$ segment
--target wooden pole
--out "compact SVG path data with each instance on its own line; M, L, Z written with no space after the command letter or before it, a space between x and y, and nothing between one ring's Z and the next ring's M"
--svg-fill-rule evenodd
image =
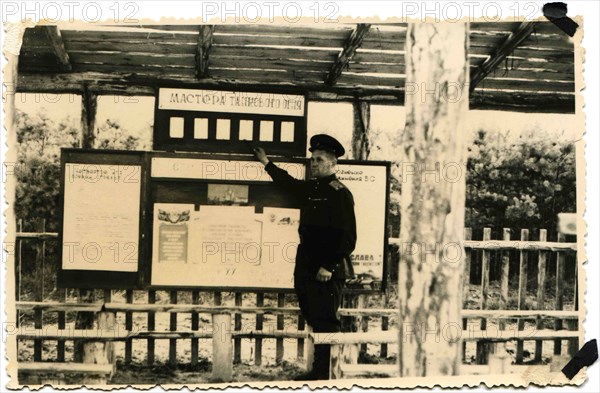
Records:
M255 365L262 365L262 338L258 337L255 340ZM263 328L264 315L262 314L256 314L256 330L261 331ZM256 293L256 303L257 307L264 307L264 293Z
M280 365L282 363L284 355L284 342L283 338L277 338L276 341L276 364ZM284 315L280 313L277 317L277 331L284 331ZM285 304L285 293L277 293L277 306L283 308Z
M147 343L147 365L152 366L155 360L155 342L154 338L148 338ZM147 317L148 331L155 331L156 321L155 312L149 311ZM156 290L148 290L148 303L153 305L156 301Z
M228 312L227 314L213 314L212 318L213 322L213 336L212 340L213 344L213 355L212 378L215 381L230 382L233 377L233 364L232 359L233 351L233 347L231 327L231 316Z
M93 328L94 324L94 312L89 312L83 311L77 313L75 325L75 329L89 329ZM75 362L83 362L85 355L85 350L84 343L80 340L75 340L74 345L74 358ZM94 303L94 291L87 289L79 289L78 300L81 303Z
M81 113L81 128L82 132L81 137L81 147L90 149L94 147L95 137L95 125L97 106L97 95L91 91L85 86L82 92Z
M306 371L308 372L312 371L313 367L314 355L314 345L315 347L314 339L312 335L313 331L310 325L306 324L305 326L308 334L309 334L309 338L305 340L306 346L305 354L304 352L306 363Z
M177 367L177 339L169 339L169 366L173 368ZM177 331L177 312L170 312L170 331ZM178 300L178 293L175 289L170 292L170 304L177 304Z
M241 338L237 337L234 340L234 364L237 364L241 363L241 347L242 349L241 342L242 344ZM234 327L235 331L242 331L242 315L239 313L235 313L234 318ZM242 301L243 301L241 292L235 292L235 306L240 307L242 306Z
M198 365L199 346L199 342L197 338L191 338L191 367L197 367ZM191 327L193 331L197 331L199 328L199 315L197 312L193 312L191 316ZM192 304L200 304L200 298L198 289L197 290L192 291Z
M364 101L356 100L353 104L353 124L352 147L352 158L358 160L367 160L370 153L369 131L370 115L370 104Z
M37 240L35 247L36 252L35 265L35 271L34 275L35 279L34 296L35 301L39 302L43 302L43 291L44 251L44 240ZM34 361L38 362L42 360L42 350L43 342L40 338L34 341ZM43 310L34 310L34 327L37 329L42 329L43 323ZM45 230L45 220L39 220L36 224L36 230L42 234Z
M518 299L518 310L528 310L527 301L527 292L528 270L528 260L529 254L527 250L520 250L519 269L519 276ZM524 351L524 340L517 340L516 347L516 363L520 365L523 361ZM529 241L529 229L521 229L521 241ZM525 326L525 320L521 319L517 319L517 329L520 331L524 330Z
M463 272L463 281L464 283L463 288L462 301L465 303L469 295L470 286L471 266L472 249L465 249L464 252L465 254ZM464 228L464 240L472 240L472 228ZM467 344L464 340L462 346L462 358L463 362L466 360ZM463 331L467 330L468 326L468 318L462 318L462 325Z
M487 303L489 292L490 257L490 250L482 250L482 257L481 280L481 295L480 310L487 310ZM490 350L494 344L487 343L478 341L476 345L476 352L477 364L487 364ZM483 233L483 241L486 242L491 240L491 228L484 228ZM482 318L480 322L480 330L487 330L487 318Z
M399 364L401 377L443 375L458 375L461 361L461 343L456 331L461 331L461 321L464 257L463 240L466 186L463 166L466 161L466 145L464 129L468 111L468 27L466 23L415 23L408 26L405 50L406 56L406 83L412 94L406 94L406 127L402 137L402 169L411 168L416 175L402 174L402 219L400 236L401 242L399 274ZM421 176L421 172L435 167L444 168L439 176Z
M545 310L545 295L546 267L547 253L544 251L538 251L538 273L537 278L538 284L536 301L538 310ZM543 340L536 340L535 355L535 361L540 362L542 358ZM543 229L540 229L539 240L543 242L547 241L547 230ZM541 318L536 321L536 328L539 330L544 328L544 322Z

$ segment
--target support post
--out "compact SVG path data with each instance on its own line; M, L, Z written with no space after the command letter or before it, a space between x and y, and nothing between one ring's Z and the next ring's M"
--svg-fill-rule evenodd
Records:
M113 374L115 370L113 343L109 341L103 341L101 342L85 342L83 345L83 363L102 365L108 364L113 365ZM110 312L100 312L96 314L96 318L95 325L99 332L112 332L115 328L115 314ZM101 385L106 384L106 375L102 374L97 375L92 375L84 377L84 384L93 385Z
M95 137L95 125L97 106L97 95L89 90L87 86L84 86L82 93L81 110L81 147L84 148L90 149L94 147Z
M360 160L367 160L369 156L370 152L369 130L370 124L370 103L363 101L357 100L353 102L353 124L352 147L352 153L353 159Z
M305 342L306 346L305 354L306 364L306 371L308 372L312 371L314 358L314 338L312 335L313 331L311 326L307 324L306 327L307 332L309 336L308 337Z
M213 314L213 335L212 340L213 344L213 354L212 377L214 381L228 382L232 380L233 376L233 347L231 327L231 316L228 312L227 314Z
M344 377L342 367L345 364L358 364L358 344L335 344L331 345L330 360L330 379L343 379Z
M443 375L458 375L461 361L461 338L441 339L442 331L448 333L448 327L461 331L461 319L464 259L463 239L466 189L465 175L460 166L455 167L453 176L446 172L443 176L421 176L421 172L448 163L464 163L466 159L466 145L464 129L468 111L468 27L466 23L413 23L408 26L405 50L406 56L406 83L428 94L406 94L406 127L402 136L402 164L411 165L416 175L404 177L402 185L402 219L400 235L401 243L399 274L399 373L401 377ZM444 251L448 247L458 248L455 259L447 260Z

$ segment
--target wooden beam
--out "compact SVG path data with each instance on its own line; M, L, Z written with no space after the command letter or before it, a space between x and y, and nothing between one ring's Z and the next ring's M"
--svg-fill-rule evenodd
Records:
M450 326L460 329L461 322L464 252L462 245L464 229L466 184L464 176L455 182L448 179L437 180L437 176L424 176L428 172L435 171L435 163L466 161L467 140L463 132L468 115L468 96L462 93L457 100L440 100L432 96L425 97L415 94L406 94L406 125L402 134L400 162L410 163L417 172L402 184L400 241L403 246L400 253L398 277L399 321L400 329L398 343L400 377L419 377L439 375L456 375L460 372L462 340L434 339L443 335L442 331ZM435 24L431 23L411 23L408 28L405 50L407 83L423 87L429 90L448 85L464 86L468 79L468 29L466 23ZM458 257L448 261L442 250L449 244L459 245Z
M370 28L371 24L357 24L356 28L352 31L343 49L338 56L331 68L325 82L328 85L334 85L342 73L342 71L346 68L356 52L356 50L360 47L365 36L368 32Z
M257 81L235 81L225 78L212 78L199 81L194 79L176 80L166 77L145 77L133 74L114 73L104 72L82 72L77 74L73 73L39 74L35 73L19 73L17 91L24 93L69 93L82 94L85 85L88 90L97 94L138 95L154 95L155 86L160 82L175 84L181 87L185 87L201 89L229 89L238 90L243 87L256 89ZM346 86L327 86L321 82L299 81L294 82L284 82L260 83L264 88L275 92L279 91L283 92L303 94L307 92L317 98L321 96L325 100L350 102L359 97L366 97L370 100L382 101L403 102L404 98L404 88L384 87L379 88Z
M200 28L198 38L198 42L196 50L196 55L195 59L196 63L196 75L199 80L208 76L208 71L209 55L213 42L213 34L215 29L215 25L201 25Z
M95 126L97 107L97 96L94 92L90 91L88 87L85 85L82 91L81 112L81 148L94 148L95 132Z
M481 64L476 72L471 75L470 82L470 91L473 91L482 80L491 72L524 40L533 32L535 23L526 21L521 23L517 29L511 33L485 61Z
M57 59L60 66L61 71L67 72L72 70L72 66L70 61L70 57L65 48L60 31L57 26L44 26L45 31L48 38L50 42L51 48Z

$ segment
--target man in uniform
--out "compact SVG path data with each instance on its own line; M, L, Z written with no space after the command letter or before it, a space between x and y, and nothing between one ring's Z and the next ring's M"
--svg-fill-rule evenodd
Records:
M269 161L263 148L255 148L254 152L258 160L265 165L265 169L277 184L299 198L302 207L299 226L300 242L297 252L294 274L294 285L302 315L315 332L341 332L341 323L337 312L340 306L342 289L346 278L354 275L350 258L356 243L356 226L353 197L351 193L335 176L336 159L345 153L343 146L333 137L323 134L311 137L309 150L312 154L310 161L311 180L305 181L296 179ZM312 371L301 375L296 380L329 379L330 345L316 344Z

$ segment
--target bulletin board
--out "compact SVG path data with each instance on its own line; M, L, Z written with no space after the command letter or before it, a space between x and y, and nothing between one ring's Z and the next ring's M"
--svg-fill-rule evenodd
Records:
M299 242L298 230L302 201L278 187L254 156L202 153L136 152L65 149L62 156L60 259L59 285L64 287L181 289L292 290L296 250ZM351 257L356 276L349 287L369 291L382 290L387 272L387 219L389 187L389 162L339 161L337 176L354 195L358 241ZM310 176L305 158L279 158L276 163L297 179L304 180Z
M119 288L137 286L139 278L138 272L143 262L143 243L144 221L142 212L145 201L145 156L144 152L100 151L77 149L63 149L61 156L59 255L58 285L79 288Z
M296 250L299 242L298 227L300 216L300 202L274 184L261 163L248 156L212 155L177 153L155 153L150 160L149 217L152 217L152 239L150 285L154 287L167 287L259 289L292 289ZM277 163L300 181L306 178L305 159L287 159Z

